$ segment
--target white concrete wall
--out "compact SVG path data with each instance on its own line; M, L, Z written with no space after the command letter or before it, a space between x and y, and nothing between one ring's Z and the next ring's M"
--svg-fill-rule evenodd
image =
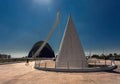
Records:
M83 68L88 66L86 58L81 44L79 38L75 29L75 27L72 20L71 15L68 20L68 23L67 23L65 32L63 38L62 43L60 47L58 56L56 62L56 68L69 68L73 69L78 68Z

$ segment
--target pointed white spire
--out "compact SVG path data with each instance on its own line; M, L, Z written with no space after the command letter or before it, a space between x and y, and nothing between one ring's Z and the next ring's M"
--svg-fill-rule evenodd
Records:
M56 60L56 68L65 68L76 69L83 68L88 66L86 58L81 44L79 38L75 29L74 22L73 24L72 18L73 17L69 16L67 25L66 26L66 30L65 30L61 45L60 47L58 56Z

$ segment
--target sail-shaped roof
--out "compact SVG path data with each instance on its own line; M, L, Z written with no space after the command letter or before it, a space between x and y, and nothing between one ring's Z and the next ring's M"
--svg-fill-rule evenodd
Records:
M83 68L88 66L86 58L82 47L81 43L77 34L77 32L75 28L75 25L74 24L71 16L69 16L67 25L66 26L66 30L65 30L61 45L59 51L59 53L56 60L56 68L69 68L74 69Z

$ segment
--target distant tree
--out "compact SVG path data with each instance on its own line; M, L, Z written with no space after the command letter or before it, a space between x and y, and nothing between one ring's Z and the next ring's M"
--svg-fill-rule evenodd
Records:
M104 53L103 55L102 53L100 56L100 59L104 59L105 57Z
M120 54L117 56L120 57Z
M118 56L117 53L114 53L114 56Z
M99 58L99 55L95 54L94 55L93 53L92 58Z
M106 56L103 54L101 54L101 56Z
M108 56L111 57L113 57L113 54L110 53Z
M112 59L110 58L113 57L113 54L109 53L111 54L107 55L108 59Z

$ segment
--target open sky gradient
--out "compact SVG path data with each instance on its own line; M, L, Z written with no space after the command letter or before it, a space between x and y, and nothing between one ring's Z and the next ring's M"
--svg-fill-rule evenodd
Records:
M57 51L59 46L58 39L58 30L60 29L60 36L61 40L65 27L69 14L71 14L75 25L82 44L85 51L87 53L90 49L91 50L95 52L100 51L101 53L103 49L107 50L107 51L112 53L114 51L119 52L120 48L120 0L0 0L0 53L3 53L10 54L14 57L19 57L26 56L32 47L36 42L41 40L45 40L45 39L50 31L56 19L56 15L59 8L61 12L61 17L60 22L51 39L49 42L56 53Z

